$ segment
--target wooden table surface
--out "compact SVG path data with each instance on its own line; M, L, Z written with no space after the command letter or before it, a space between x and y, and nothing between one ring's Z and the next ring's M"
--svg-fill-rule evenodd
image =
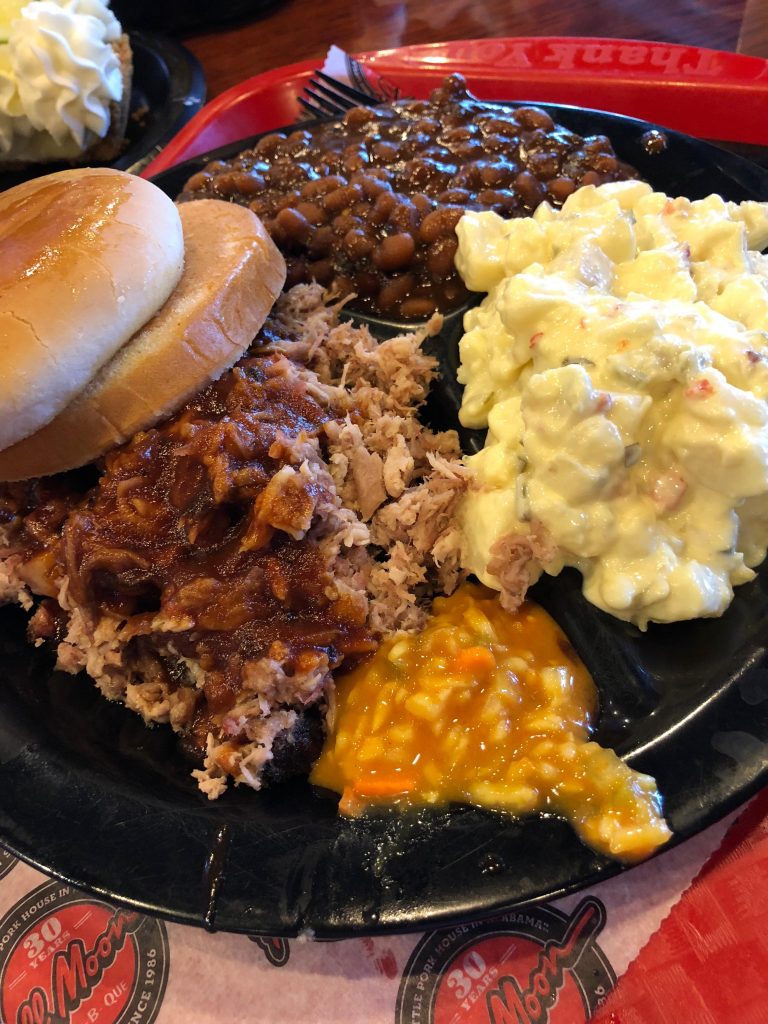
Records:
M207 78L209 98L255 74L289 63L313 58L321 62L331 42L353 53L435 41L493 36L566 35L622 37L698 45L768 57L768 2L759 0L586 0L400 0L278 0L269 10L245 20L189 36L183 41L202 63Z

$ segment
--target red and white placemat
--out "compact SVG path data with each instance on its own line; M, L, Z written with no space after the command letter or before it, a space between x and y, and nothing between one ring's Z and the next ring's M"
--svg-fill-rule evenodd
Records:
M363 938L334 942L213 934L126 911L45 876L3 853L0 857L0 1018L1 1024L222 1024L262 1024L579 1024L590 1019L601 1024L663 1024L674 1019L689 1024L766 1024L768 1007L768 791L741 810L670 852L586 891L479 923L416 935Z
M650 862L568 898L524 908L487 921L424 934L328 942L208 933L127 911L47 877L0 852L0 1024L425 1024L669 1024L768 1024L768 790L736 814ZM754 116L768 94L768 62L693 48L633 41L540 39L454 42L367 55L366 66L395 78L413 95L423 92L451 66L461 65L481 95L509 97L511 83L526 88L526 98L603 105L715 138L767 143L765 119ZM206 149L293 121L297 98L313 69L309 63L262 74L223 95L199 113L145 173L150 175Z

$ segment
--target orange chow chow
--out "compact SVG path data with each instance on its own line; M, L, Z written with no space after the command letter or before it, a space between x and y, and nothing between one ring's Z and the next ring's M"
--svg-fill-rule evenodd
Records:
M593 680L558 626L542 609L528 603L515 615L503 610L496 596L482 587L466 584L450 597L434 600L434 614L420 634L392 636L371 658L337 682L335 722L311 777L313 783L343 793L340 810L356 815L374 803L396 803L401 806L462 802L519 813L549 811L567 818L586 842L601 852L633 861L647 856L671 837L660 811L660 799L653 779L630 769L614 753L588 740L598 704Z

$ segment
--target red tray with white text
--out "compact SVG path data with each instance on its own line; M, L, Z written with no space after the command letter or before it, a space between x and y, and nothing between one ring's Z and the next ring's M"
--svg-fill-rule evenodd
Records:
M357 57L364 66L396 84L403 96L422 98L452 70L464 74L473 93L482 99L527 100L596 108L640 118L702 138L768 147L768 60L691 46L605 38L521 37L446 42L365 53ZM252 77L214 98L190 121L143 172L147 177L221 145L295 122L301 112L297 100L321 60L291 64Z

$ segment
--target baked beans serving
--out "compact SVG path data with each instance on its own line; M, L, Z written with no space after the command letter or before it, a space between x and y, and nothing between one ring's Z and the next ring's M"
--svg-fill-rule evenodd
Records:
M557 207L579 186L636 177L635 171L618 159L607 136L596 135L584 138L555 123L545 111L529 106L513 109L473 98L460 75L452 75L425 101L399 101L374 108L352 108L342 120L286 133L274 132L230 161L214 161L189 179L179 200L222 198L249 206L264 222L288 263L288 286L313 279L342 296L357 295L353 307L403 321L423 319L435 311L448 311L461 305L469 295L453 265L457 246L455 226L466 209L492 210L504 216L528 216L544 199Z

